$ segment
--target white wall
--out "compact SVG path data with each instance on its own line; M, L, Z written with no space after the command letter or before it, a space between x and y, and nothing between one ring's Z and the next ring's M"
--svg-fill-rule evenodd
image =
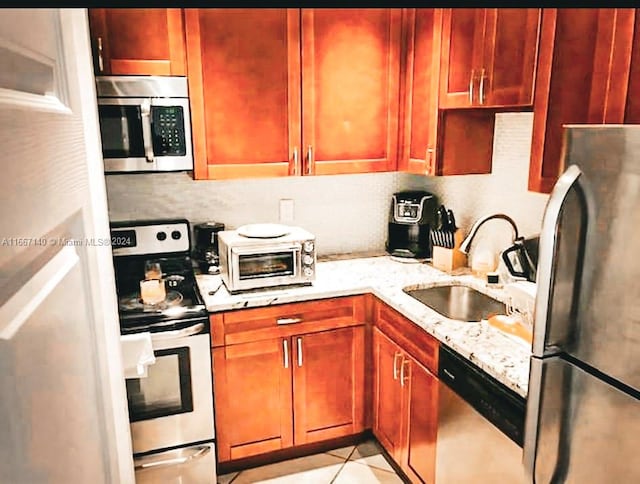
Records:
M515 219L522 233L527 235L539 232L544 207L548 196L527 192L527 182L532 123L532 113L497 114L492 174L442 177L427 177L398 173L212 181L193 181L187 173L162 173L107 176L110 220L127 220L147 218L185 217L194 223L210 220L222 222L230 229L247 223L278 222L279 200L286 197L294 200L294 222L317 235L319 255L369 251L383 251L386 238L388 213L392 193L406 189L424 189L438 195L439 199L455 212L460 228L467 229L477 218L490 213L503 212ZM500 221L487 223L488 232L505 233L510 240L509 226Z

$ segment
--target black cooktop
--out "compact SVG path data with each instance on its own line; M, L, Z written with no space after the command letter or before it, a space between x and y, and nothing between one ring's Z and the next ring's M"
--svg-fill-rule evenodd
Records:
M147 255L145 256L126 256L114 258L114 264L120 323L122 329L126 328L161 324L162 326L180 320L207 316L206 308L198 289L193 271L191 258L187 256L163 256ZM152 305L143 303L140 294L140 281L144 279L144 269L146 261L154 261L160 263L165 284L166 297L163 302Z

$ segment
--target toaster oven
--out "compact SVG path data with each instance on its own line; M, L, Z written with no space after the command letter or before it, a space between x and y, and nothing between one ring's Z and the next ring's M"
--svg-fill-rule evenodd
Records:
M315 236L299 227L284 227L282 235L270 237L255 236L249 231L243 231L242 227L237 230L222 231L218 233L218 240L221 276L229 292L234 293L242 291L285 285L310 285L315 278L316 255Z

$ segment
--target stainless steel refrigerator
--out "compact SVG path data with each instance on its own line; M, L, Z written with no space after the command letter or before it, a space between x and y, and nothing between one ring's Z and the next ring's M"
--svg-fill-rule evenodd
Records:
M606 125L568 126L565 130L564 164L566 170L553 189L544 216L539 249L538 284L525 430L524 464L531 481L539 484L556 483L640 483L640 126Z

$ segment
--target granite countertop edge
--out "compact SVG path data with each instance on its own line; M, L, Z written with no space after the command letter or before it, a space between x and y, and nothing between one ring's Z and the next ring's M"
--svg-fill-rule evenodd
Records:
M526 398L528 389L529 363L532 348L523 341L507 335L491 326L486 322L463 322L446 318L402 291L404 287L411 286L425 288L449 283L466 285L503 302L508 301L505 289L492 287L470 274L451 275L440 271L427 264L404 263L387 256L318 261L316 279L313 285L307 286L257 291L236 295L229 294L223 283L220 287L220 276L197 275L197 281L205 303L209 312L216 312L371 293L440 341L521 396Z

